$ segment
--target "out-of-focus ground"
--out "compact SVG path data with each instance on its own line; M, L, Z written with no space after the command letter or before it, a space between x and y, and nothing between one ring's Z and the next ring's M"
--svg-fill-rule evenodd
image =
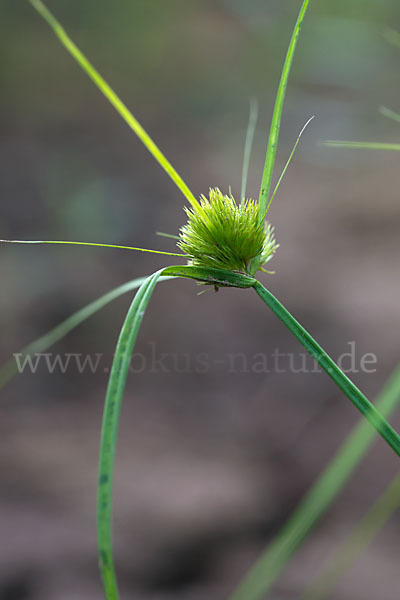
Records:
M139 336L137 361L127 387L117 453L114 535L122 598L146 599L224 599L283 523L359 418L355 410L324 374L292 372L302 366L299 345L250 290L221 290L200 295L194 282L178 281L158 285ZM397 0L374 2L320 0L312 3L302 33L286 102L278 164L281 168L303 122L315 115L270 212L281 246L272 264L277 274L260 278L335 357L355 348L354 381L373 399L399 360L400 285L399 272L399 158L397 154L329 149L319 144L324 138L399 141L400 127L377 114L380 103L399 111L399 51L384 40L386 27L400 28L400 7ZM257 196L265 150L266 128L285 50L300 2L212 0L89 2L49 0L51 8L153 136L197 195L215 185L239 195L241 162L250 96L260 99L260 115L247 192ZM84 240L175 250L173 241L155 236L157 230L174 233L184 221L183 197L57 42L26 1L3 3L0 20L0 230L2 238ZM22 373L2 391L0 430L1 497L0 502L0 600L96 600L102 597L96 563L95 502L98 443L107 373L118 331L130 300L127 295L102 311L50 350L59 354L103 355L97 372L80 374L75 366L50 374L42 363L35 374ZM1 246L0 251L1 285L1 356L4 360L81 306L126 280L151 272L175 259L105 249L43 246ZM379 440L338 500L281 577L271 597L275 600L297 599L322 564L396 473L396 457ZM399 519L396 515L335 589L334 600L398 600ZM360 370L360 359L369 352L376 356L375 373ZM256 372L261 360L268 360L269 372ZM274 351L284 355L276 370L272 357ZM232 354L244 354L232 364Z

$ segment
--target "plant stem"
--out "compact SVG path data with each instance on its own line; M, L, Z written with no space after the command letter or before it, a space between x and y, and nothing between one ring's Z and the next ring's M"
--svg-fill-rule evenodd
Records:
M284 324L325 371L356 407L366 418L393 450L396 454L400 456L400 437L379 412L345 374L341 370L325 351L314 339L283 306L258 280L253 286L255 290L264 302Z

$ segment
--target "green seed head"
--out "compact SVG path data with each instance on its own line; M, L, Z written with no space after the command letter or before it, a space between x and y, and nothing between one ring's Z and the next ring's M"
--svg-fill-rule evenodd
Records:
M189 265L217 268L250 274L251 270L251 263L255 258L259 268L272 257L278 246L275 240L273 227L260 219L259 203L252 199L244 200L239 206L231 195L225 195L217 188L209 188L209 198L201 195L199 207L184 208L189 221L180 230L178 246L189 258Z

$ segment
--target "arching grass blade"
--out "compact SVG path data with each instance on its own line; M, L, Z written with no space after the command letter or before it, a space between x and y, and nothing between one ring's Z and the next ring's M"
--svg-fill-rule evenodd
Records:
M121 330L115 353L107 390L102 429L99 465L99 480L97 510L98 538L100 566L106 598L108 600L118 600L118 592L112 550L112 493L114 462L120 410L131 358L138 331L153 290L161 275L188 277L203 280L208 283L223 285L240 285L244 287L249 287L255 282L252 278L242 275L224 271L187 266L174 266L160 270L146 279L142 284L135 296Z
M107 390L104 412L100 447L97 510L97 525L100 569L102 577L106 600L117 600L119 596L114 565L112 547L112 493L115 453L120 411L132 353L139 329L147 306L155 286L162 272L158 271L144 281L136 294L128 312L120 333L115 353Z
M17 353L22 359L30 354L40 353L45 351L67 335L68 333L109 303L120 296L139 287L145 281L146 277L140 277L115 288L74 313L64 321L36 340L23 348ZM185 265L177 265L163 269L163 274L158 281L162 281L177 277L183 277L218 286L229 286L245 288L251 287L256 279L241 274L215 269L207 269ZM10 381L18 372L17 364L14 358L0 366L0 389Z

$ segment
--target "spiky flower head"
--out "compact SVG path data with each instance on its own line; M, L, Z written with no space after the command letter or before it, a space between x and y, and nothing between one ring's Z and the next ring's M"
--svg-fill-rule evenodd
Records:
M250 274L254 263L260 268L272 257L278 246L275 240L273 227L260 218L259 203L252 199L246 199L239 206L231 195L225 195L217 188L209 188L209 198L201 195L199 207L185 208L188 219L187 224L181 227L177 246L188 255L190 264L197 266L216 268Z

